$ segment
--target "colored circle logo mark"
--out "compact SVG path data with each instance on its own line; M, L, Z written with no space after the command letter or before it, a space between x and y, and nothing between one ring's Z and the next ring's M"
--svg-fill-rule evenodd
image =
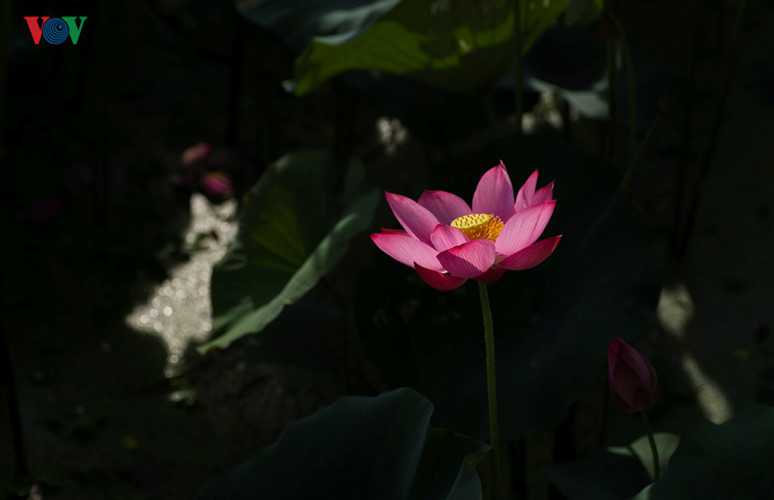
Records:
M64 42L67 38L69 34L69 28L66 22L60 18L52 18L45 22L42 28L42 36L47 42L53 45L58 45Z

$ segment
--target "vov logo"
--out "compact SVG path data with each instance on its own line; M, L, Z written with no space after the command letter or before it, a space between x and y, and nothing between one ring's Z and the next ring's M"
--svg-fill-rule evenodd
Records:
M25 19L29 28L34 43L38 45L42 36L49 44L58 45L64 42L69 35L73 45L77 45L86 16L71 16L58 18L58 17L53 18L36 16L28 16L23 19ZM80 19L80 25L76 24L76 19Z

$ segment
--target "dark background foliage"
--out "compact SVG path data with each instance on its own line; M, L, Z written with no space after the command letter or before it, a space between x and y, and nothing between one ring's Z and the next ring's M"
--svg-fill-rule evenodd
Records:
M622 414L606 394L605 343L618 335L631 341L657 366L664 392L651 417L658 431L681 434L704 417L718 424L758 402L774 404L772 257L774 26L773 2L618 0L614 14L623 26L633 61L639 167L628 192L617 193L631 163L630 112L625 64L608 76L607 39L615 27L588 2L576 1L539 36L524 57L524 134L515 132L512 61L486 53L446 72L348 72L320 82L302 98L288 91L299 72L319 55L307 47L310 36L333 36L333 45L362 33L398 2L300 2L185 0L26 2L4 0L0 5L0 148L2 214L2 410L0 414L0 495L54 498L187 498L276 438L289 423L348 395L372 396L408 385L433 403L427 442L438 440L438 426L486 441L483 346L478 299L471 286L441 294L373 247L367 234L397 224L381 197L372 220L357 209L362 224L342 236L333 268L257 334L238 338L225 349L198 354L199 341L181 345L173 363L165 337L136 328L131 311L157 297L159 285L177 280L176 269L217 248L223 249L239 217L217 214L211 226L185 231L194 217L190 196L205 196L198 178L219 170L229 177L245 223L256 208L245 196L280 157L301 151L319 158L307 168L321 179L315 194L299 198L297 192L314 189L305 177L270 188L296 190L294 214L302 217L305 258L369 188L418 197L423 189L446 189L469 199L482 173L503 159L517 187L537 168L541 185L556 179L557 209L545 235L564 234L556 253L538 269L508 274L491 289L498 349L502 431L512 469L511 492L531 498L559 497L537 464L571 462L595 446L626 446L642 434L638 421ZM78 44L33 44L23 16L88 16ZM219 313L255 289L222 266L213 277L216 339ZM205 140L214 150L187 185L180 157L185 149ZM354 162L362 167L362 186L349 192L345 179ZM170 313L178 321L200 317L190 290L190 305ZM215 212L229 205L210 193L206 204ZM675 456L688 471L692 447ZM290 269L268 285L274 291L294 272ZM693 448L708 431L703 426L690 435ZM606 82L614 81L615 98L610 109ZM422 33L423 24L404 23L408 31ZM733 26L743 4L745 15L737 32ZM251 279L260 279L262 268L249 268ZM630 475L645 485L638 467Z

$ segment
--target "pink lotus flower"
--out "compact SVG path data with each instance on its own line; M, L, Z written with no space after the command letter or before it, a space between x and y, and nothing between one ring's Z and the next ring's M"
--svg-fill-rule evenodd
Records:
M619 338L608 342L609 366L609 382L611 390L622 409L628 413L636 411L645 411L651 407L659 393L657 375L650 362L635 349Z
M449 290L459 287L469 278L487 284L496 282L506 270L524 270L538 265L553 252L562 236L556 236L536 242L548 223L554 210L553 183L536 190L538 171L533 172L514 198L513 186L502 161L482 176L473 197L472 208L458 196L444 191L424 191L417 202L403 196L386 192L386 198L394 214L404 230L383 229L381 233L372 234L371 238L380 249L398 261L415 269L423 280L436 289Z

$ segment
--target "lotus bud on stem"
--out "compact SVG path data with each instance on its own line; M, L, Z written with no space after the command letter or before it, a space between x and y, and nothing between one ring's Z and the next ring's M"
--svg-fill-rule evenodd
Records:
M645 428L653 456L654 474L654 479L658 480L660 476L660 470L658 453L651 425L648 419L646 412L654 403L660 391L656 372L648 360L644 356L621 339L617 338L608 343L608 372L610 389L622 410L628 413L639 412Z

